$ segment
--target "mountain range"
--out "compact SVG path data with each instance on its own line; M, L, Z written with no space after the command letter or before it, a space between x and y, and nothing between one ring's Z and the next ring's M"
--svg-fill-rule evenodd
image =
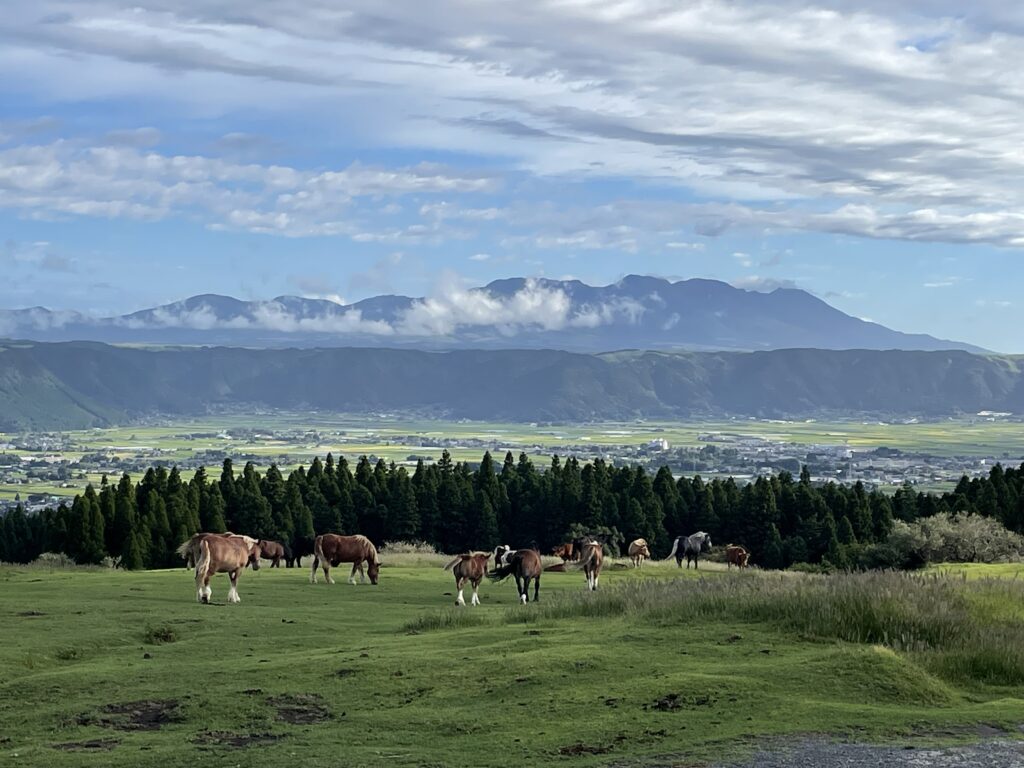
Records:
M1024 413L1024 358L951 352L792 349L761 352L620 352L595 355L551 350L484 350L434 351L366 348L262 349L226 348L131 348L91 342L46 343L0 342L0 431L84 428L126 422L143 415L199 415L221 408L265 407L289 410L317 409L354 412L413 411L440 416L486 420L574 422L634 418L680 418L705 415L740 415L781 418L863 414L935 417L988 410Z
M246 301L210 293L120 316L99 317L38 307L0 311L0 337L41 341L85 340L112 343L270 347L389 347L427 349L507 349L547 348L593 353L627 349L670 350L766 350L790 348L948 350L983 351L969 344L902 332L845 314L805 290L781 288L768 292L747 291L716 280L696 279L675 281L632 275L608 286L591 286L576 280L506 278L475 289L450 286L425 299L383 294L351 304L285 295L266 301Z

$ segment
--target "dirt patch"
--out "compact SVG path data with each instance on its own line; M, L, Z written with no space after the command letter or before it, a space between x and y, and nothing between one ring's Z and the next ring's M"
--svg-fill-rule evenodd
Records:
M606 754L611 751L611 747L607 746L594 745L590 745L579 742L572 745L560 747L557 752L561 755L574 757L577 756Z
M207 731L196 735L191 741L196 744L207 746L219 746L237 749L274 743L282 739L283 735L266 733L256 734L241 734L225 731Z
M351 676L356 674L357 670L350 668L340 668L334 673L336 677L343 678Z
M120 744L120 741L116 739L95 739L85 741L61 743L52 745L54 749L65 751L89 751L93 752L102 751L110 751Z
M331 713L323 703L322 697L315 694L283 694L278 696L269 697L266 702L277 710L277 720L291 724L303 725L323 723L331 719Z
M47 614L37 611L31 610L29 611L24 611L17 614L17 616L22 617L37 617L44 616Z
M184 719L178 710L179 703L175 700L143 700L132 702L106 705L99 710L99 714L86 714L78 717L78 725L93 725L127 731L147 731L158 730L167 724L180 722Z
M712 706L717 700L711 696L704 694L695 694L687 696L676 693L670 693L660 698L650 705L645 705L644 709L652 709L658 711L672 711L688 709L699 707Z

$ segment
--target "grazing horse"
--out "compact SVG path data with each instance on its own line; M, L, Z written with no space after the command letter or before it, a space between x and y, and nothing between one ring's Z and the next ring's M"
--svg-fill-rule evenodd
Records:
M596 591L603 560L603 546L597 542L590 542L585 544L581 553L579 565L583 570L587 579L588 588L592 591Z
M311 571L310 583L317 583L316 574L318 566L322 567L326 581L330 584L335 583L330 574L330 568L342 563L353 563L349 579L349 584L356 584L355 575L358 569L361 582L365 582L366 575L363 569L363 563L367 563L367 571L371 584L376 585L378 581L380 563L377 549L367 537L361 535L345 536L334 534L324 534L316 537L314 544L314 558Z
M459 606L464 606L465 602L463 594L464 587L467 581L472 585L471 605L480 605L480 600L478 593L479 584L487 572L488 562L491 556L490 552L475 552L457 556L444 566L444 570L451 570L455 578L458 594L455 604Z
M246 536L214 534L196 534L178 548L177 553L185 558L189 552L194 553L195 561L195 580L197 592L197 600L201 603L209 603L212 592L209 583L212 576L217 573L224 572L228 573L231 584L228 595L228 603L240 603L237 587L238 576L246 565L251 565L254 571L260 568L260 546L257 540Z
M259 542L261 553L261 558L266 559L271 561L270 568L280 567L282 559L286 558L286 550L283 545L275 541L261 539Z
M493 552L494 562L494 568L497 569L509 563L509 558L517 551L512 549L507 545L502 544L496 547Z
M573 542L566 542L556 547L552 550L552 554L560 558L563 562L563 563L574 559L574 546Z
M749 553L744 547L737 545L730 545L725 548L727 568L731 568L732 564L740 568L748 567Z
M630 543L628 550L628 554L634 567L641 568L645 559L649 559L651 556L648 545L645 539L639 538Z
M710 535L705 532L698 532L689 536L681 536L676 538L671 551L666 559L675 557L678 567L682 567L682 559L687 559L687 568L693 563L695 569L699 567L698 563L700 552L710 550L712 546Z
M534 602L538 602L542 564L539 552L532 548L522 550L513 550L504 557L508 561L486 575L492 580L501 581L512 575L515 579L517 592L523 605L529 601L528 594L530 580L534 579Z

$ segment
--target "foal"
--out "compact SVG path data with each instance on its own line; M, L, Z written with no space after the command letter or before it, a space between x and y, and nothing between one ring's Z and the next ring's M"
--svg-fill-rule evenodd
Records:
M478 590L482 578L486 575L488 563L492 553L481 552L459 555L444 566L444 570L451 570L454 576L458 593L455 603L458 606L464 606L465 602L463 594L464 587L467 581L472 585L471 605L480 605Z

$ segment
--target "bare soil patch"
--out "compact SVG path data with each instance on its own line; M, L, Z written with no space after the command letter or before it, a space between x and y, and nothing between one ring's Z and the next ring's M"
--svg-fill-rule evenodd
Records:
M290 724L305 725L322 723L331 719L331 713L323 703L322 697L315 694L284 694L267 698L268 704L277 710L277 719Z
M139 701L106 705L100 709L98 714L89 713L78 717L78 725L93 725L127 731L147 731L158 730L167 724L181 722L184 718L178 710L179 702L175 700L141 700Z
M282 739L284 735L267 733L247 734L242 734L226 731L207 731L196 735L191 741L196 744L207 746L218 746L236 749L269 744L273 743Z
M93 739L83 741L62 743L52 745L54 749L65 751L85 751L89 752L104 751L110 751L120 744L119 739Z

